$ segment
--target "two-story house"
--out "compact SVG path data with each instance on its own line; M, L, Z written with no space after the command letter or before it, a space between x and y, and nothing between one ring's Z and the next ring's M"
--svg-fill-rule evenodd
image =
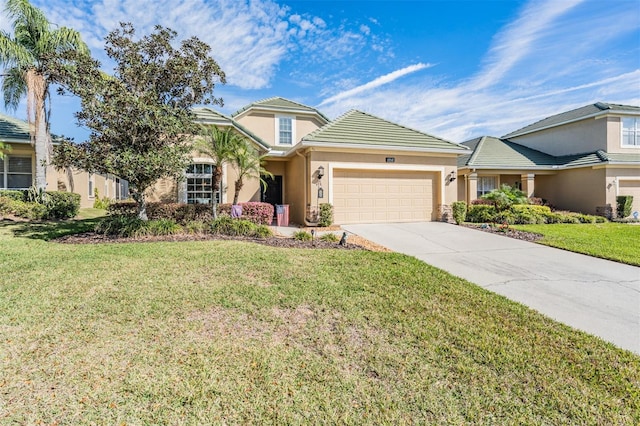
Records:
M265 168L275 176L268 183L266 191L261 190L258 179L247 181L240 195L240 201L261 201L289 206L290 221L300 224L314 223L320 203L331 203L334 208L334 221L339 224L428 220L438 220L457 197L456 175L457 157L468 150L457 144L388 121L363 112L352 110L332 121L314 108L277 97L252 103L229 117L207 108L194 109L200 123L223 127L230 126L254 143L259 152L267 155ZM175 199L185 202L209 202L212 160L194 152L193 161L183 182L161 182L155 189L155 198L164 200ZM220 194L212 195L222 202L231 202L235 172L230 165L224 169Z
M640 211L640 107L599 102L570 111L551 116L499 138L486 136L463 142L473 151L459 158L458 171L459 175L458 198L470 202L504 183L518 187L531 196L543 198L556 208L601 215L611 216L615 208L617 195L630 195L634 196L633 211Z

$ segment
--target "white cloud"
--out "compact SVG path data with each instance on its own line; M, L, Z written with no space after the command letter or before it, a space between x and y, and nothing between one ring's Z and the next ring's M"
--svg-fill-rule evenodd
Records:
M370 90L392 82L406 75L434 66L431 64L418 63L392 72L377 78L374 80L359 86L337 94L326 99L320 103L320 106L334 103L336 102Z

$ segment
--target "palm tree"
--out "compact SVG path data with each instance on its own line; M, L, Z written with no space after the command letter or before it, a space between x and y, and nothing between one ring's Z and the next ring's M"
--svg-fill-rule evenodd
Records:
M241 139L233 151L231 161L238 174L235 183L233 205L237 204L238 200L239 194L244 185L244 178L249 177L258 177L263 188L268 184L261 176L265 176L273 178L273 174L269 172L263 167L265 155L260 156L257 152L246 139Z
M49 85L47 78L46 59L67 50L75 50L88 54L89 50L76 30L60 27L54 29L41 10L30 4L28 0L7 0L5 9L6 15L12 20L13 37L5 32L0 32L0 64L5 70L2 88L6 107L16 109L21 99L26 95L27 99L27 119L30 125L32 141L35 145L36 163L36 173L35 186L40 189L44 189L46 185L46 169L51 148L51 137L49 131L50 102Z
M214 161L212 177L212 191L215 193L219 188L222 177L223 167L224 163L232 159L232 152L239 143L241 137L230 126L223 130L215 126L201 126L201 130L194 146L200 153L209 157ZM217 206L215 197L212 197L213 218L217 217Z

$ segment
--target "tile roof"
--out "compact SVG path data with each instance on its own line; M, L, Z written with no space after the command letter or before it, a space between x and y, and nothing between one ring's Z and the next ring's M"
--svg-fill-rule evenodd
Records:
M464 168L505 169L551 169L580 167L601 164L609 164L640 165L640 153L610 153L600 150L595 152L563 156L553 156L524 146L508 140L488 136L484 136L461 143L474 151L470 154L459 157L457 167Z
M254 102L242 108L231 115L232 118L252 108L266 108L272 110L278 110L284 112L291 112L310 113L318 115L328 122L330 121L327 117L315 108L280 97L274 97Z
M473 167L514 168L526 168L549 167L557 164L557 159L550 155L524 146L519 144L493 137L485 136L461 143L473 150L472 154L459 157L458 164L460 168L466 166Z
M0 115L0 141L24 143L31 143L31 139L29 129L29 124L25 121L1 114Z
M302 138L302 143L318 143L372 146L390 148L420 148L430 150L441 150L465 153L466 148L458 144L403 126L357 110L351 110L333 121Z
M503 136L503 138L510 138L571 122L578 121L587 118L612 113L640 115L640 107L636 106L615 104L600 102L596 103L548 117Z

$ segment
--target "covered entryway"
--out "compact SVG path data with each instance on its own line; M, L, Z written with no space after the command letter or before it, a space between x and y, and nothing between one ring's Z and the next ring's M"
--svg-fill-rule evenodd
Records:
M334 215L334 222L340 224L427 221L433 220L437 194L437 189L435 185L437 173L422 171L352 170L334 169L332 182Z
M619 186L619 195L628 195L633 196L632 207L632 212L640 212L640 180L623 180L621 179L618 184Z

